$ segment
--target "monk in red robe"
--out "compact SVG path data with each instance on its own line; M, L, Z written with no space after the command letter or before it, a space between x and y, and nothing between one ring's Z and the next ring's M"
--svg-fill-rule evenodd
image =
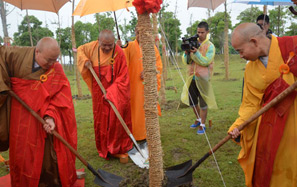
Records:
M99 155L104 158L108 158L108 155L124 158L128 158L127 151L131 149L133 145L113 110L107 100L111 101L116 107L130 130L131 130L130 92L130 90L128 71L124 53L120 47L114 43L115 39L111 30L103 30L99 35L99 40L88 43L83 45L78 48L78 68L92 95L94 123L95 137L96 145ZM91 63L95 71L106 90L107 94L104 96L99 86L87 67L88 63Z
M4 92L10 89L13 90L16 94L45 120L46 124L42 126L39 121L28 112L18 101L13 98L11 102L9 136L9 150L11 186L69 186L73 185L77 178L75 166L75 155L57 139L50 134L54 128L72 147L76 148L77 142L77 132L76 123L69 82L64 73L62 67L57 61L60 51L57 41L51 38L47 37L42 39L38 42L36 47L1 47L0 50L1 57L0 62L1 67L0 86L1 97L0 107L6 108L5 110L0 110L7 112L7 102L3 99L8 97ZM6 125L1 124L1 128ZM3 118L0 122L4 122Z

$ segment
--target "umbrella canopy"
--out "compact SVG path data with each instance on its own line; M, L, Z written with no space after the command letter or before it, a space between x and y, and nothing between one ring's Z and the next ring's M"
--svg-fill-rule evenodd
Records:
M234 0L233 3L241 3L245 4L266 5L293 5L293 2L290 0L248 0L250 1L244 0Z
M213 10L226 1L227 0L188 0L188 8L193 7L201 7L211 9Z
M22 10L27 9L36 10L40 10L53 12L58 13L59 9L66 3L71 1L69 0L2 0L17 7L21 9Z
M81 0L77 6L73 13L73 15L83 16L91 14L109 11L114 11L125 8L131 7L133 6L132 3L133 0Z

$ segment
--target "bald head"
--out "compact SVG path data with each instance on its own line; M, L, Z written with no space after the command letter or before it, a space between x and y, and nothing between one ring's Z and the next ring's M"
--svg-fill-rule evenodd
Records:
M114 43L115 41L114 33L110 30L104 30L100 32L99 37L99 45L103 53L107 54L112 51L115 45Z
M249 41L251 37L265 37L265 35L263 31L257 24L253 23L243 23L239 25L234 29L232 36L232 40L235 39L240 39L244 41Z
M35 58L36 62L42 67L42 69L48 70L56 61L57 63L57 59L60 53L60 48L56 40L50 37L45 37L38 41L38 42L36 46L35 53Z
M269 51L270 45L270 39L266 37L265 33L264 32L257 24L253 23L243 23L241 24L235 28L232 34L231 42L234 49L240 53L241 58L243 58L247 60L255 60L261 56L267 56Z
M99 41L102 40L115 40L115 38L114 33L110 30L102 30L99 35Z
M54 39L50 37L45 37L40 40L38 42L36 46L36 49L40 50L38 51L49 50L54 50L59 51L60 49L57 41Z

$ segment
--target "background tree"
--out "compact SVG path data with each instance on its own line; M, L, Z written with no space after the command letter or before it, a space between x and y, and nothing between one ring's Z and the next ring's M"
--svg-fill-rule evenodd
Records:
M113 17L112 17L110 12L105 12L107 13L103 13L99 14L100 13L95 14L96 23L98 24L95 24L95 29L97 29L98 33L101 31L106 29L111 30L114 32L115 28L115 23ZM98 35L97 36L98 38Z
M137 24L137 15L136 17L135 13L131 12L131 19L128 23L127 25L126 23L127 19L124 19L124 23L123 25L119 25L119 28L122 34L122 39L123 37L126 41L130 41L135 39L135 28Z
M294 15L290 13L288 13L288 17L291 23L291 25L287 28L285 29L287 30L285 34L285 35L290 36L297 35L297 17Z
M8 37L7 21L6 18L7 14L6 11L7 13L6 8L6 4L2 1L4 0L0 0L0 11L1 15L2 25L4 36L4 37Z
M164 7L160 10L159 15L160 24L162 27L164 31L170 47L173 53L177 46L178 47L178 51L180 51L181 37L182 31L181 33L180 25L181 25L180 21L176 18L175 17L173 12L166 12L165 10L166 6L162 6Z
M270 28L274 34L275 33L278 36L283 36L285 34L285 30L286 18L288 17L287 13L287 9L289 9L285 6L279 6L274 9L267 11L269 12L270 24Z
M197 27L200 22L199 20L198 20L193 23L193 24L186 28L187 34L186 33L185 37L189 37L194 35L197 34Z
M209 27L211 38L212 39L210 39L215 46L216 50L216 53L223 54L224 48L224 37L225 19L225 12L217 12L214 16L210 17L207 21L209 23ZM230 15L226 12L227 16L228 28L232 28L232 25Z
M53 32L47 28L42 27L42 22L37 19L36 17L31 15L32 16L28 16L29 21L30 23L31 31L32 35L33 45L36 45L39 40L44 37L51 37L53 36ZM28 30L27 16L25 16L23 20L19 26L18 27L18 32L14 33L14 43L15 45L24 46L31 46L30 42L30 38Z
M238 22L234 27L234 28L240 24L245 22L249 22L256 23L256 21L257 17L261 14L263 14L263 12L257 7L250 6L252 7L250 8L249 8L243 11L237 16L237 20L239 20L239 24Z
M74 25L75 29L75 35L76 43L77 47L78 47L83 44L87 43L94 40L97 40L98 38L99 33L98 28L96 23L92 24L93 23L84 23L80 21L76 21Z
M72 57L73 53L72 51L71 34L71 28L69 27L65 27L67 28L58 28L56 31L56 35L61 37L57 37L57 41L60 43L60 47L62 55L65 56L69 56L70 67L72 67Z

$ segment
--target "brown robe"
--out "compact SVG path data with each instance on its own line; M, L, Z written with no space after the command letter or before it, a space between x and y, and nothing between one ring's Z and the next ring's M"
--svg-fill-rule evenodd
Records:
M40 69L32 73L35 47L7 47L1 46L0 49L0 113L0 151L4 151L8 150L9 146L9 129L10 107L10 96L4 91L10 90L10 77L14 77L31 80L39 80L41 75L47 71L40 68ZM59 178L56 154L53 147L53 143L49 142L53 140L47 137L46 139L43 162L42 171L49 171L49 173L43 172L41 173L40 182L39 186L45 186L49 184L48 182L53 180L52 186L59 186L60 182Z

